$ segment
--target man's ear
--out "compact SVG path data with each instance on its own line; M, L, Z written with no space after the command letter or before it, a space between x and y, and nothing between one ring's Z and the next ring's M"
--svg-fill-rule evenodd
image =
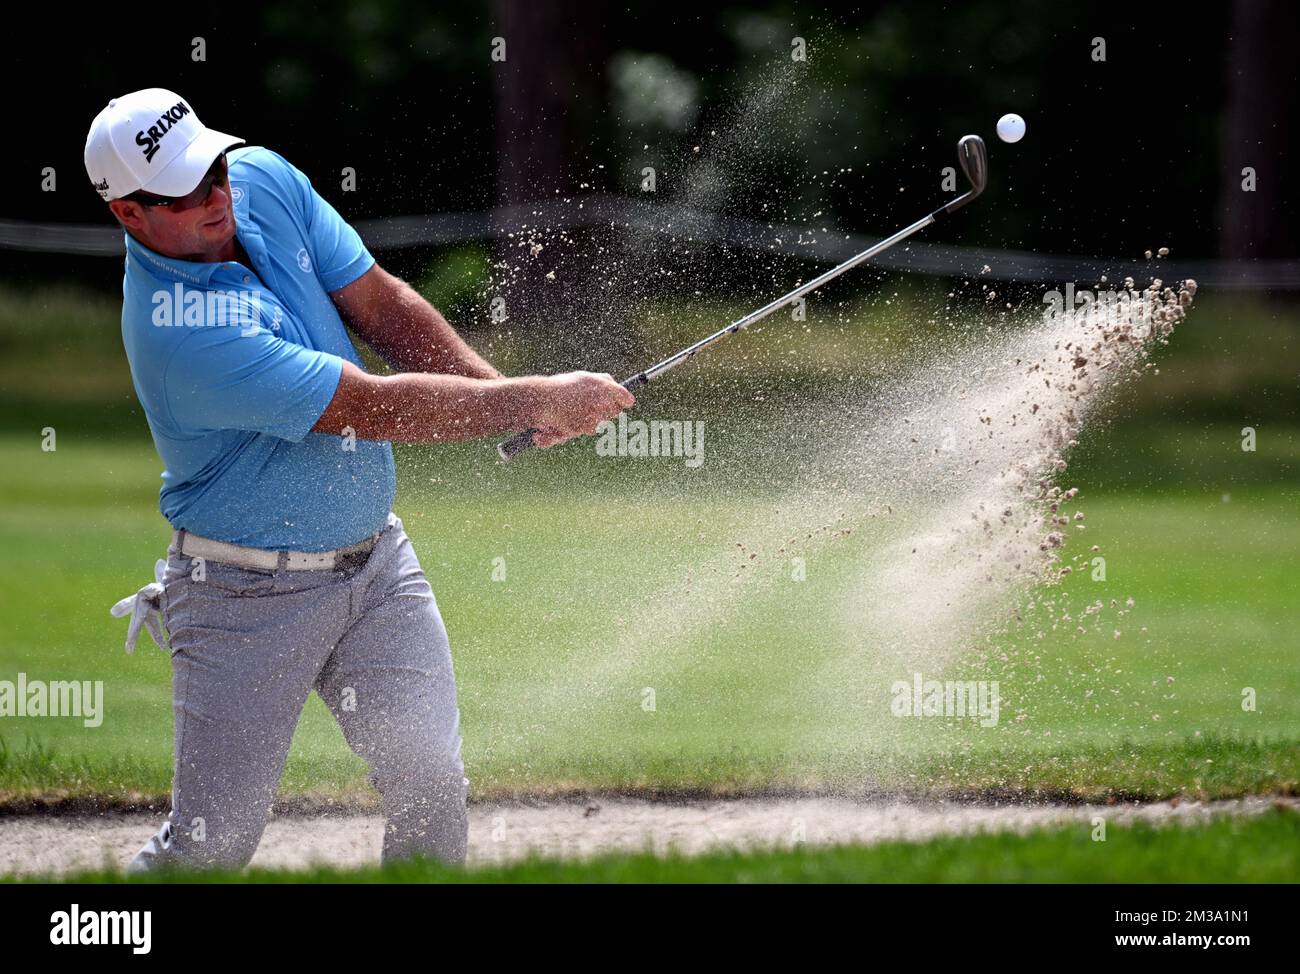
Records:
M109 201L108 205L111 211L121 224L128 229L139 230L144 227L142 208L139 203L121 199Z

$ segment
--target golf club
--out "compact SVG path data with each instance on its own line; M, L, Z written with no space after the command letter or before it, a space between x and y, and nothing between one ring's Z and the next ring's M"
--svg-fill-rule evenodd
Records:
M958 142L959 163L971 187L965 193L921 219L816 277L806 283L645 370L620 383L630 391L651 381L716 342L766 317L776 310L797 300L866 260L886 250L946 215L951 214L982 193L987 183L987 150L979 135L965 135ZM533 438L538 429L528 429L498 444L498 452L503 460L508 460L534 446Z

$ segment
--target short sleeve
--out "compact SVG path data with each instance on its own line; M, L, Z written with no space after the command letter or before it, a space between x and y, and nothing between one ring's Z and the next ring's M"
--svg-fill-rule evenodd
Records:
M315 190L307 176L277 153L272 153L282 164L297 187L315 271L325 291L332 292L338 290L362 276L375 262L359 235L328 201Z
M333 206L308 185L309 198L307 227L314 254L313 258L318 276L326 292L336 291L355 281L370 269L375 261L354 229L344 220Z
M225 327L199 328L181 338L164 371L163 387L171 417L182 431L234 429L264 433L294 442L303 440L324 412L336 392L342 369L341 357L294 344L259 326L254 330Z

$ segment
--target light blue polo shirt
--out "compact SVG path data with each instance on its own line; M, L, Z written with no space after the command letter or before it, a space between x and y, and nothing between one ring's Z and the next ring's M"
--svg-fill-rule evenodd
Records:
M395 468L391 444L310 432L335 394L344 359L362 365L329 294L359 278L375 264L359 237L298 169L270 148L243 147L227 153L237 236L253 263L252 270L237 262L199 263L161 256L127 233L122 334L134 384L164 466L160 511L174 527L223 541L260 548L320 551L354 544L382 527L395 497Z

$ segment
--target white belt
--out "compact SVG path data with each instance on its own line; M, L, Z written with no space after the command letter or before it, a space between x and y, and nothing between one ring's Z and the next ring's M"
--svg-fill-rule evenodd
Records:
M173 544L182 555L207 559L224 564L270 571L280 568L291 570L323 570L335 568L340 559L350 555L372 551L383 529L354 545L322 552L277 551L247 547L196 536L182 530L173 532ZM167 634L163 631L161 598L164 591L165 561L157 560L155 567L155 581L146 585L133 595L120 600L109 610L116 618L131 615L125 645L127 654L133 652L141 628L147 628L159 648L168 648Z
M382 533L382 529L366 539L351 546L321 552L279 551L248 547L197 536L183 530L173 531L173 544L182 556L195 557L229 565L266 571L282 570L327 570L337 567L339 560L347 556L371 551Z

